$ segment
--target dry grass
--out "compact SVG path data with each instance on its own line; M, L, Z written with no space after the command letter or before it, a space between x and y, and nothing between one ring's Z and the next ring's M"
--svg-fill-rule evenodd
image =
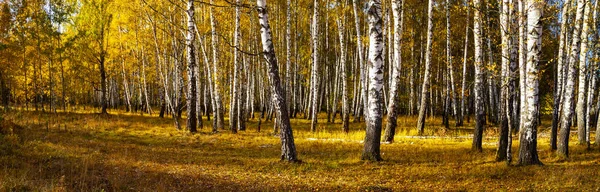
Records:
M442 131L440 119L428 119L427 134L441 137L429 138L414 137L415 118L403 117L399 119L400 129L409 130L400 132L395 139L395 143L382 145L382 155L385 161L376 163L363 162L359 160L364 134L363 123L352 123L350 134L341 133L341 123L331 124L321 123L317 133L309 132L309 121L302 119L292 120L299 157L305 162L299 165L279 162L279 139L271 134L272 122L262 123L262 132L256 132L257 120L250 121L248 130L234 135L225 130L212 135L208 126L195 135L175 130L171 119L163 119L153 116L121 113L104 116L84 112L51 114L22 111L14 111L4 116L5 122L15 122L10 131L0 132L0 191L290 191L362 191L447 190L455 191L474 190L508 191L523 190L561 191L600 190L600 153L597 149L587 150L582 146L571 146L571 159L562 160L555 157L548 147L548 138L542 137L538 147L544 166L517 167L494 162L496 142L494 129L487 129L483 153L470 152L470 130L465 128ZM514 144L513 151L517 151L518 142ZM541 127L548 127L547 122Z

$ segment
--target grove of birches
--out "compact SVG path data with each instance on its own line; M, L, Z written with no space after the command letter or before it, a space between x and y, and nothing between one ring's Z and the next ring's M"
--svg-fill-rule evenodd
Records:
M312 133L324 129L323 124L337 124L340 132L366 130L361 158L365 161L382 161L381 144L394 142L399 117L406 116L418 118L412 127L418 135L427 135L431 117L441 117L446 131L462 128L472 131L472 151L481 151L486 129L497 129L496 161L517 165L543 165L538 156L538 137L541 129L548 130L551 148L558 157L569 158L569 145L586 145L589 149L600 142L600 134L590 135L599 130L598 64L600 56L598 0L433 0L425 1L405 0L135 0L2 0L0 5L0 101L6 114L18 111L66 112L82 107L107 116L115 110L172 119L172 129L193 133L223 134L227 132L254 131L247 128L246 121L258 121L258 131L273 132L281 141L281 161L302 162L294 140L294 119L308 119ZM571 131L577 134L577 143L569 142ZM552 120L551 126L541 127L542 119ZM518 141L517 151L511 151L514 141ZM274 122L272 127L261 126L266 122Z

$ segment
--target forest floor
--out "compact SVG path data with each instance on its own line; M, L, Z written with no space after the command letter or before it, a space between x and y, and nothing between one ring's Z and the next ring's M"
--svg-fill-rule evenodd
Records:
M557 158L549 148L547 133L550 121L544 120L540 129L539 154L544 166L516 166L494 161L497 142L496 128L490 126L484 134L483 152L471 152L471 124L443 132L440 119L427 119L426 134L436 137L415 137L415 117L402 117L398 119L399 128L413 131L400 131L393 144L382 144L382 162L364 162L360 160L364 135L364 123L353 123L349 134L342 133L339 117L335 124L327 123L323 113L317 133L310 132L310 122L303 119L293 119L292 123L298 154L303 163L299 164L280 162L279 138L272 134L272 122L262 122L262 132L257 132L257 119L249 121L247 130L234 134L225 129L213 135L208 122L204 121L204 127L196 134L175 130L172 119L114 111L108 116L82 112L59 113L55 114L17 110L0 117L0 191L423 191L469 191L473 190L496 191L536 190L545 191L582 191L600 190L600 150L577 145L573 136L570 149L571 158L565 159ZM513 151L518 156L518 143L516 136Z

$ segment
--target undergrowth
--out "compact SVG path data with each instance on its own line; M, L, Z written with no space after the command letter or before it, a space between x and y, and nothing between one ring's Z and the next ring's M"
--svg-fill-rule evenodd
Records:
M476 190L549 190L553 191L574 190L600 190L599 176L600 150L588 150L583 146L571 144L571 159L558 159L548 147L548 122L544 121L540 128L539 155L545 166L534 166L520 167L494 161L497 138L497 130L493 126L487 127L481 153L470 151L472 124L445 130L441 124L441 119L428 119L425 136L417 136L414 117L399 117L397 133L394 143L382 145L383 162L372 163L360 161L364 131L364 122L352 123L350 133L343 133L339 117L335 123L326 123L326 119L321 119L316 133L310 132L310 122L305 119L291 119L298 155L304 163L298 164L281 163L278 158L280 154L279 138L272 133L272 122L261 122L261 132L257 132L258 119L250 120L247 130L234 134L224 129L214 135L205 118L203 128L196 134L175 130L172 119L152 116L118 112L103 116L83 111L53 114L24 111L15 111L5 114L0 133L0 191L291 191L386 191L409 190L449 190L453 191ZM513 147L514 155L518 157L518 140L516 136Z

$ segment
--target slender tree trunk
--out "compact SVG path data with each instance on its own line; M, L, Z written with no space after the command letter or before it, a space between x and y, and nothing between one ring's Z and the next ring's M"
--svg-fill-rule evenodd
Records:
M239 114L238 103L240 99L239 88L240 84L239 80L240 72L239 53L238 49L240 48L240 7L236 5L235 9L235 13L234 36L234 47L233 52L234 50L233 59L234 65L232 89L232 95L230 103L230 112L229 123L230 129L233 133L237 133L238 127ZM236 4L240 4L240 0L236 0Z
M516 120L517 119L515 110L517 109L514 104L517 100L516 87L517 83L516 78L518 65L517 60L518 55L517 36L517 17L516 12L517 8L513 5L516 5L516 0L510 0L509 12L508 19L509 34L510 36L508 40L510 61L509 65L509 69L510 70L506 71L507 75L507 92L507 100L505 104L506 113L506 120L508 125L508 129L507 134L508 134L506 151L506 161L509 165L512 160L512 140L513 131L517 125Z
M467 7L467 19L465 33L464 53L463 58L462 76L461 93L461 104L459 117L456 126L463 126L463 119L465 115L465 111L467 110L465 106L466 88L467 62L468 53L469 37L470 13L470 9L469 0L465 0L465 3Z
M500 25L502 53L501 68L501 103L499 112L500 112L499 119L500 117L500 131L498 145L498 149L496 155L496 161L502 161L507 160L507 154L509 130L508 119L510 117L507 111L508 102L510 93L509 90L510 79L509 74L509 66L511 62L510 51L512 44L510 36L512 31L511 32L510 6L511 8L510 0L503 0L500 9Z
M572 118L574 111L575 86L574 86L577 73L576 63L577 63L579 58L580 52L580 43L581 41L580 36L581 32L581 28L583 21L582 17L583 17L586 1L587 0L577 0L577 9L575 17L575 20L570 51L569 50L568 71L565 83L564 92L561 122L558 144L557 155L564 157L568 157L569 152L568 149L568 144L569 140L570 130L572 123Z
M268 69L271 86L273 93L273 98L274 106L276 109L277 116L280 126L281 133L280 137L282 145L281 147L282 151L281 160L287 160L285 161L295 162L299 161L297 157L295 145L287 109L285 98L285 93L283 90L279 76L277 61L271 35L270 26L268 22L268 15L266 3L266 0L257 0L257 7L259 20L261 28L261 34L263 54L266 61L266 65Z
M195 57L196 53L194 45L195 38L194 27L194 13L195 13L193 0L188 0L188 9L186 10L187 18L187 30L188 28L187 35L186 43L187 51L187 70L188 82L187 99L186 97L187 105L187 129L192 133L197 132L197 117L196 113L197 97L197 90L196 84L197 78L196 69L197 65Z
M421 101L420 102L419 115L417 121L417 127L419 135L421 135L424 133L426 113L426 109L428 108L428 103L430 93L429 92L429 81L431 70L431 53L432 49L433 31L433 0L429 0L428 9L428 18L427 39L425 61L425 68L423 81Z
M553 114L551 131L550 140L550 144L551 150L557 150L557 135L560 118L559 114L560 112L560 103L562 102L564 81L563 82L564 76L565 66L564 64L567 51L564 50L568 48L566 37L567 39L568 27L568 18L571 0L565 0L563 4L561 16L561 24L558 55L557 58L556 78L554 94Z
M213 10L213 6L209 6L209 12L211 27L211 33L212 41L211 43L213 51L212 57L213 55L213 68L212 72L214 87L214 99L216 103L215 111L216 117L215 122L216 120L216 125L218 129L224 129L224 115L223 102L221 96L221 88L219 66L219 59L218 52L219 54L218 45L218 35L216 29L216 21L214 17ZM214 4L214 0L210 0L210 4Z
M108 101L107 98L107 87L106 76L105 63L104 54L101 54L99 61L100 66L101 82L101 114L107 114Z
M294 94L293 95L292 79L293 81L292 75L293 77L291 62L292 45L291 30L291 24L292 14L291 16L292 9L292 5L291 0L287 0L286 21L286 30L285 34L286 44L286 61L285 88L284 86L286 93L287 97L286 100L288 103L288 112L290 112L290 116L293 112L292 108L293 104L293 99L291 98Z
M357 40L358 57L359 61L357 63L360 67L360 83L361 91L361 95L358 99L359 101L362 100L357 107L359 109L362 107L365 108L364 112L365 122L368 118L368 113L366 109L367 104L366 100L367 100L368 89L367 86L367 79L365 71L366 71L364 54L362 49L363 49L362 37L360 23L360 18L358 12L359 0L353 0L353 10L355 21L356 38ZM360 121L360 112L356 113L355 122L356 120Z
M586 0L584 11L581 35L581 48L579 55L579 78L576 109L577 115L578 139L579 144L582 145L586 143L586 129L587 131L586 122L587 117L586 115L588 110L587 107L586 97L587 79L587 69L588 41L589 23L590 7L590 2Z
M485 68L483 65L483 60L482 47L483 43L482 34L482 23L481 4L480 0L474 0L474 25L473 30L474 36L475 58L475 82L474 87L475 91L475 127L474 131L472 149L476 151L482 151L482 141L483 133L486 121L485 118L485 92L484 88Z
M457 98L455 94L456 93L455 84L454 71L452 59L453 59L452 52L452 46L451 39L452 31L451 33L450 11L450 6L451 2L448 0L446 0L446 31L447 31L446 35L446 39L447 43L446 44L448 72L450 84L449 89L450 92L448 96L452 98L452 111L455 117L455 121L458 122L458 103Z
M311 114L311 131L314 132L316 131L316 126L318 118L319 105L318 104L320 99L319 94L319 67L318 63L319 59L318 52L318 40L319 42L318 35L319 37L318 30L319 32L318 19L319 15L318 8L319 7L318 0L315 0L313 6L314 10L312 21L312 33L311 37L312 41L312 59L311 82L311 90L312 96L311 107L312 105Z
M384 139L387 142L393 142L395 131L397 125L398 105L397 103L400 86L400 77L402 61L401 59L402 57L401 53L402 45L401 39L403 31L403 0L392 0L393 23L394 33L393 49L393 53L394 59L390 63L390 67L393 68L391 78L390 93L388 105L387 127L386 128Z
M337 19L339 37L340 45L340 69L342 85L342 121L343 131L348 134L349 131L349 114L348 91L348 75L346 61L346 45L344 37L345 16L343 14L342 17Z
M519 74L520 80L519 84L520 91L519 89L520 94L519 121L519 128L523 127L523 121L524 115L521 113L525 111L526 101L526 89L525 91L526 83L526 51L526 24L527 12L526 14L527 9L526 5L528 0L518 0L519 15L518 19L519 25L519 31L518 35L519 41Z

